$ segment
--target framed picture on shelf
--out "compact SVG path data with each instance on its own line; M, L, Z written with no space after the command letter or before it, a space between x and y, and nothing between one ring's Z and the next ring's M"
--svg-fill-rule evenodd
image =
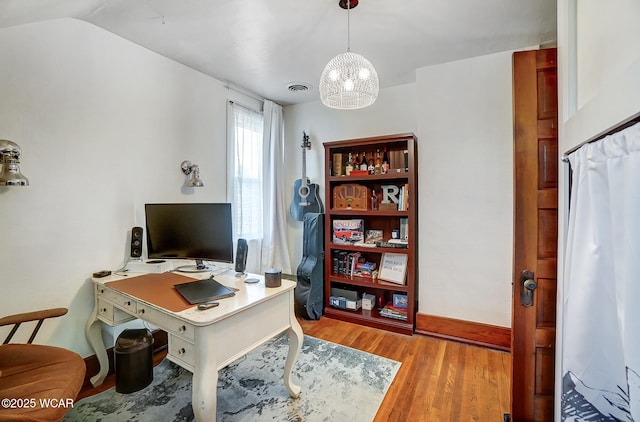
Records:
M374 229L369 229L371 230L367 230L366 234L365 243L370 244L374 244L379 241L383 241L383 232L382 230Z
M357 242L362 242L364 239L364 219L336 219L332 221L333 229L333 243L338 244L353 244Z
M397 284L403 285L405 284L408 256L406 253L384 253L380 264L380 268L378 276L379 279Z

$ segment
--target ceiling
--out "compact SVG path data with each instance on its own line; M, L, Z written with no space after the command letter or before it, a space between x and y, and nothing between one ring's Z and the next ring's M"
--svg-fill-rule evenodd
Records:
M0 28L62 17L72 17L92 23L131 41L218 79L284 105L318 100L318 81L323 68L331 58L347 49L347 11L340 8L336 0L0 0ZM377 70L382 88L414 82L416 68L502 51L556 42L556 0L360 0L359 5L350 12L351 50L368 58ZM309 91L291 92L286 86L292 82L310 85Z

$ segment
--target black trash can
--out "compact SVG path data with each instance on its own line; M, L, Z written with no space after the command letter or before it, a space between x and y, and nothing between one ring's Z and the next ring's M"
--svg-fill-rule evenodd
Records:
M116 386L116 392L121 393L132 393L140 390L149 385L153 380L153 338L149 329L125 329L118 337L114 346L115 362Z

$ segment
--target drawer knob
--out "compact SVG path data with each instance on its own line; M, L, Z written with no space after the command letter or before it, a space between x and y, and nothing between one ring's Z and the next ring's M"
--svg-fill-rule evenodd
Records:
M186 352L187 351L183 348L181 348L178 350L178 354L180 355L184 355Z
M131 306L131 302L130 301L126 301L125 304L125 306Z
M101 313L106 313L107 309L105 308L101 308Z
M145 313L145 309L140 309L139 312L139 314L144 314Z
M186 327L183 325L181 326L180 326L178 330L180 334L181 333L184 333L186 331Z

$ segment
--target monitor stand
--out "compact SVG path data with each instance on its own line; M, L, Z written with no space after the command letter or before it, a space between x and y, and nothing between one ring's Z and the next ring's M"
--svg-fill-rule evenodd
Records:
M212 271L213 267L209 266L204 263L202 259L195 259L195 265L185 265L177 267L175 271L190 273L196 273Z

